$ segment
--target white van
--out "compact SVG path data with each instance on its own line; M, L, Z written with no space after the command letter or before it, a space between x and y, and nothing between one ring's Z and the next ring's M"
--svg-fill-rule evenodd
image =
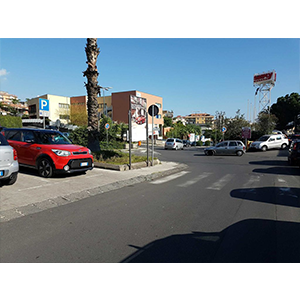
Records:
M256 141L251 144L250 149L255 150L260 150L265 151L269 149L285 149L288 145L289 144L288 139L284 134L275 134L273 135L265 135L261 137Z

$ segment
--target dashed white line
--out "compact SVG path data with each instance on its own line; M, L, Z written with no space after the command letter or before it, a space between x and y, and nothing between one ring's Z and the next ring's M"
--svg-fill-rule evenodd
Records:
M177 185L180 187L187 187L192 185L205 178L212 174L213 173L204 173L191 180L190 180L182 184Z
M207 189L216 190L220 190L236 175L232 174L228 174L226 175L216 182L211 186L206 188Z
M181 171L181 172L174 174L168 176L151 182L149 183L153 184L161 184L175 179L185 175L190 172L185 171Z

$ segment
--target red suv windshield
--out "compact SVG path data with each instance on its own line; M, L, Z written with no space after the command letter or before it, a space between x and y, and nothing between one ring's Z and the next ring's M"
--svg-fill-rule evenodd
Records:
M67 137L63 135L58 132L37 132L37 135L40 143L43 144L72 144L72 143Z

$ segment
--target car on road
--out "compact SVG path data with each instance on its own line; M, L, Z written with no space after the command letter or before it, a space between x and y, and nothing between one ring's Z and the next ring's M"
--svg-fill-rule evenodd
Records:
M191 145L190 141L188 140L182 140L183 142L183 146L186 147L190 147Z
M45 178L52 177L54 173L63 173L84 172L93 169L94 164L91 152L88 148L81 146L72 144L70 140L59 131L39 129L19 128L3 128L2 131L10 145L17 151L18 158L20 166L28 167L37 169L40 176Z
M252 142L250 146L250 150L260 150L265 151L271 149L286 149L289 144L288 138L283 134L277 134L273 135L265 135L261 137L256 141Z
M9 145L9 144L4 135L0 134L0 182L9 185L11 185L15 183L17 179L18 175L19 167L17 153L15 149Z
M300 139L296 140L294 140L290 148L289 147L288 161L290 165L299 165L300 168Z
M288 137L289 143L289 148L293 142L293 141L298 140L300 140L300 134L294 134Z
M170 138L166 140L165 145L165 150L172 149L179 150L179 149L183 150L184 146L183 141L181 139L175 138Z
M246 153L246 148L242 141L236 140L229 140L227 141L223 141L214 146L204 149L204 153L209 156L216 155L234 155L241 156Z

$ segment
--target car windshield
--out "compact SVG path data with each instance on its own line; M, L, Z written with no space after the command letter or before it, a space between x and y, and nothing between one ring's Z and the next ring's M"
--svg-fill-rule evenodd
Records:
M168 139L167 142L173 142L175 140L173 139Z
M270 136L266 135L267 136L263 136L258 139L258 141L267 141L268 140Z
M65 136L58 132L38 132L38 136L42 144L72 144L72 142Z

